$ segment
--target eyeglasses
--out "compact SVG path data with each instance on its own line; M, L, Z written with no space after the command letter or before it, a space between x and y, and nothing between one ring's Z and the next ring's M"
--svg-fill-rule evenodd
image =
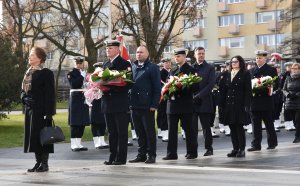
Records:
M233 61L230 62L232 63L239 63L239 61L237 60Z

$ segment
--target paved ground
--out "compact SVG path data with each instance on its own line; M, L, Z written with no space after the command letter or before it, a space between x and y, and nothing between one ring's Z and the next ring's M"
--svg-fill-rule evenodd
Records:
M0 149L0 185L108 185L140 185L144 186L157 185L233 185L299 185L300 177L300 144L295 144L291 143L294 136L294 132L282 131L278 133L279 145L276 150L266 150L266 135L264 132L263 146L262 151L258 152L247 153L245 158L240 159L232 158L227 158L226 155L231 149L230 137L222 136L214 139L214 156L208 157L201 156L204 152L202 135L199 136L199 157L195 160L187 160L184 158L185 150L185 143L179 135L179 149L178 147L179 159L176 161L163 161L162 158L166 153L166 148L167 144L158 139L157 163L153 165L147 165L143 163L121 165L123 166L106 166L102 164L108 157L108 150L95 150L91 141L84 144L89 147L89 151L85 152L70 152L70 144L59 144L55 145L55 153L50 155L49 165L51 170L47 173L27 173L25 170L32 167L34 163L33 154L30 153L26 154L22 153L22 148ZM128 155L128 160L135 157L137 149L136 140L134 146L129 148ZM251 136L247 134L247 144L249 145L251 140Z

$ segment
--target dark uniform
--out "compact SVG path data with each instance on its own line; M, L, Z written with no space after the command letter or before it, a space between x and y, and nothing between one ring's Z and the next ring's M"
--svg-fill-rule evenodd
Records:
M107 127L109 135L109 142L110 156L108 161L104 162L106 165L117 164L126 164L127 158L128 129L128 125L129 123L127 114L129 106L128 100L128 96L129 86L125 86L120 87L114 86L109 86L110 90L103 93L102 100L101 109L104 114ZM120 71L127 70L131 70L131 64L119 55L112 61L108 61L103 64L103 68L109 68L109 70L115 70ZM117 41L107 42L107 46L119 46L120 42L119 44Z
M68 124L69 124L71 131L71 147L72 151L78 151L82 150L83 151L87 150L87 148L82 146L81 143L81 139L83 135L85 127L89 125L90 121L89 116L89 108L87 104L85 104L85 99L83 89L84 78L81 74L81 73L80 69L74 68L73 69L73 70L69 72L67 76L70 86L70 90L69 111ZM76 63L83 63L83 60L79 59L76 59Z
M277 138L273 122L273 117L272 117L274 106L274 102L273 97L268 95L268 90L267 90L255 95L254 94L251 104L251 114L253 125L253 130L254 138L251 144L252 147L247 150L252 151L261 150L262 132L262 121L264 121L268 135L268 149L274 149L278 145ZM251 78L259 78L265 76L269 76L273 77L277 76L277 72L275 68L271 67L266 63L260 67L256 67L250 70ZM268 52L262 51L257 51L256 54L259 55L266 56ZM276 90L276 84L274 88Z

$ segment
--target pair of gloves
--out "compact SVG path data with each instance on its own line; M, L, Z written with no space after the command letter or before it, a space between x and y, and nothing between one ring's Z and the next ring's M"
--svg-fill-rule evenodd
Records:
M296 93L291 93L287 94L287 98L294 99L298 98L300 96L300 92Z

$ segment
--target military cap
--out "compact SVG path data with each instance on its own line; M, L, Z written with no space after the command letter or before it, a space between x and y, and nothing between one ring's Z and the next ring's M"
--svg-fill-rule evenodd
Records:
M268 54L268 52L263 50L256 50L255 52L256 56L267 56Z
M186 55L188 51L187 49L183 48L176 48L178 49L174 49L173 52L174 55L185 54Z
M252 60L248 61L245 63L248 65L256 65L256 62L254 61L250 61Z
M162 58L161 61L162 63L171 61L171 59L166 57L167 58Z
M186 62L191 62L191 58L186 58Z
M221 64L220 66L221 68L225 68L226 66L225 62L224 64Z
M118 46L119 48L120 44L120 41L116 40L107 40L103 43L105 43L106 47L114 46Z
M81 64L85 61L83 60L85 59L78 57L74 59L76 63Z
M93 64L93 67L102 67L103 66L103 62L97 62Z
M285 62L284 64L285 68L287 66L292 66L293 64L293 62L289 61L291 62Z

